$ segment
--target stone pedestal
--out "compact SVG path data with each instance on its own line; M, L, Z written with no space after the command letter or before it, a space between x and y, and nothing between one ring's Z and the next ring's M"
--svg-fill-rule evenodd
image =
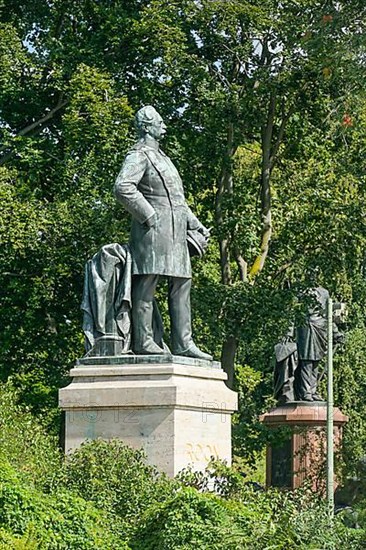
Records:
M140 356L127 355L115 357L90 357L81 359L71 371L72 383L59 391L59 405L65 412L65 451L70 452L79 446L83 441L98 438L107 439L118 438L133 448L143 448L150 463L171 476L191 464L195 470L204 470L211 457L222 459L231 462L231 415L237 408L237 394L226 387L224 382L226 376L219 363L174 356Z
M306 479L310 482L314 491L323 492L325 487L326 439L326 424L327 410L325 402L292 402L280 406L261 416L260 420L268 427L277 431L280 445L267 446L266 463L266 485L274 487L292 489L300 487ZM334 438L335 450L340 447L342 436L342 427L348 421L348 417L342 414L339 408L334 408Z

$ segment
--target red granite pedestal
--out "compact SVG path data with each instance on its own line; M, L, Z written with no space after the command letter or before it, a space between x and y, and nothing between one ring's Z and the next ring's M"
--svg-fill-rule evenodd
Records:
M279 445L268 446L266 457L266 487L276 487L286 489L294 489L300 487L306 479L311 485L314 491L323 492L325 488L326 440L326 424L327 410L325 402L292 402L285 405L278 406L259 418L269 428L277 431L275 438ZM334 408L334 443L335 451L340 448L342 437L342 427L349 419L338 408Z

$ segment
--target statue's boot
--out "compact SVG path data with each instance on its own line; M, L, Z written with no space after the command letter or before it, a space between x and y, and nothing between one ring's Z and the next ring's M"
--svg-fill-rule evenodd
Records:
M324 401L324 398L318 393L314 393L312 396L312 400L315 401Z
M286 395L282 395L278 398L277 403L277 405L280 406L280 405L284 405L286 404L294 401L293 399L289 399Z
M168 301L171 325L172 354L176 355L212 361L212 356L200 350L195 344L192 338L190 294L191 286L191 279L187 278L179 278L173 277L169 279Z
M313 395L310 393L305 393L300 395L300 401L304 401L311 402L313 401Z
M174 354L178 355L193 358L201 359L209 361L213 361L213 357L210 354L206 353L201 350L195 345L193 341L191 341L191 345L188 349Z
M139 355L163 355L168 354L166 350L161 348L154 340L152 327L153 305L152 301L148 302L141 300L136 300L133 304L132 310L133 332L133 351Z

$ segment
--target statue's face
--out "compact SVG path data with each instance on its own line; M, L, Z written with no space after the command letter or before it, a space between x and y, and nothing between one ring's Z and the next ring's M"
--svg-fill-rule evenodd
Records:
M152 137L157 140L159 140L165 135L166 131L166 125L165 125L163 120L159 113L156 112L156 114L153 120L149 125L147 129L148 129L148 134Z

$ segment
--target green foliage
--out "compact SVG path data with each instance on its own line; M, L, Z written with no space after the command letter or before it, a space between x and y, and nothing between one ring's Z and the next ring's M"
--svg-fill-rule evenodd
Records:
M122 161L131 114L127 99L117 92L110 75L84 65L76 67L68 86L68 100L63 117L52 121L57 125L25 138L8 136L3 148L5 155L18 153L11 169L0 168L0 259L4 268L1 273L1 289L0 293L2 336L0 379L5 380L11 375L15 384L22 390L23 399L35 412L48 414L48 423L54 422L53 408L57 399L57 389L65 382L67 370L77 356L83 354L79 307L83 285L84 264L89 257L107 242L126 241L127 216L121 211L117 212L111 190L113 181Z
M200 474L190 471L183 472L179 480L168 480L145 462L142 452L130 449L118 441L105 442L101 441L87 442L60 465L57 451L50 439L29 413L14 405L11 388L1 388L0 492L0 548L19 550L43 549L47 550L128 549L140 550L157 549L242 549L254 550L329 549L347 548L361 550L365 535L363 502L349 517L344 514L344 520L337 520L330 527L324 502L319 501L311 492L303 490L292 493L257 490L255 485L247 484L239 472L219 462L211 464L208 470ZM361 529L350 528L359 522Z
M69 490L62 485L63 473L62 456L53 437L49 436L29 411L16 404L18 395L9 384L0 386L0 548L29 549L35 548L56 549L86 549L98 548L103 549L128 548L112 528L111 519L106 505L103 513L76 492Z
M140 451L136 451L131 449L118 440L113 440L108 443L100 439L83 445L66 460L63 472L63 483L66 488L81 496L86 500L94 503L97 507L108 511L118 518L124 530L131 527L145 510L156 503L165 501L174 490L175 484L160 473L153 467L146 464L144 454Z
M150 508L142 518L136 533L129 542L133 550L163 548L167 550L188 549L239 549L257 550L314 549L362 548L364 532L358 532L344 527L341 522L335 521L333 528L329 530L329 521L324 504L318 503L307 492L287 493L277 493L273 491L268 493L253 492L250 488L243 489L237 501L226 501L214 495L200 493L191 488L186 488L177 493L169 502Z
M225 513L225 505L216 497L209 495L202 495L193 489L183 489L171 500L150 510L142 520L137 533L130 542L132 549L137 550L144 548L148 550L162 548L169 550L187 548L209 549L223 548L224 541L230 549L229 537L235 536L234 523L230 515Z
M319 1L176 0L81 1L1 0L0 22L0 322L1 326L0 381L10 378L19 391L18 398L58 430L57 389L67 382L67 371L83 352L80 305L85 262L106 242L127 242L130 217L116 205L111 188L132 139L132 112L143 104L152 103L169 119L166 149L182 173L188 201L206 225L213 226L212 241L205 261L194 262L194 289L192 295L195 333L199 344L220 358L223 342L235 341L236 388L242 401L235 428L235 453L249 463L261 455L267 436L257 419L273 402L271 356L274 343L287 331L298 290L313 283L311 272L317 266L322 284L349 305L348 341L336 360L336 401L351 418L345 432L345 469L352 474L363 451L366 434L363 394L366 371L364 356L366 292L365 273L365 147L364 41L365 5L359 0L324 3ZM263 140L271 106L275 105L270 147L274 162L271 171L273 236L265 266L253 285L245 281L243 262L248 269L258 255L261 229L260 191L265 149ZM229 256L225 266L230 273L229 284L223 282L219 243L227 242Z
M46 433L44 429L29 411L17 405L17 395L13 388L9 385L0 385L0 465L4 460L10 463L12 468L32 481L40 489L53 486L60 474L61 464L61 454L58 449L56 439Z
M342 404L342 411L349 416L349 423L345 426L344 433L344 450L343 457L348 475L353 476L358 475L359 460L363 459L365 455L366 435L365 416L366 412L365 407L365 389L366 380L365 376L366 368L365 353L366 355L365 334L365 330L357 328L348 333L344 351L341 357L337 358L335 365L335 380L337 401Z
M22 536L13 535L8 532L4 529L0 528L0 550L37 550L37 542L32 537L28 535Z
M25 547L30 547L34 544L36 548L45 549L63 549L67 550L98 549L128 548L126 544L110 532L110 518L105 514L95 509L83 499L68 493L59 491L50 496L39 492L22 479L6 462L1 462L0 467L0 525L1 529L20 536L26 540L28 536L30 540L29 546L27 541ZM16 544L16 538L12 537L12 543Z
M218 460L211 460L204 471L196 471L189 467L178 473L177 478L184 486L193 487L201 492L212 492L223 498L232 499L241 499L240 495L251 487L262 491L265 483L264 476L260 476L259 472L253 464L249 465L243 460L236 460L230 468L227 464Z
M0 64L1 68L0 79L1 94L14 95L15 89L20 83L22 76L30 67L29 58L15 28L8 24L2 23L0 26Z

